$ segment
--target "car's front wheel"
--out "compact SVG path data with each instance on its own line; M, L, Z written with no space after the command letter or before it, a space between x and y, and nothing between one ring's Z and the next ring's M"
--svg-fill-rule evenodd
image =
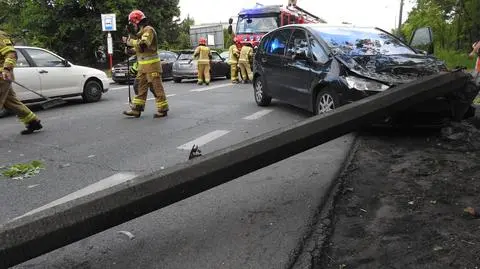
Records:
M339 107L339 103L338 96L334 91L327 89L323 89L317 94L314 111L315 115L318 115L327 113L332 111L338 107Z
M102 95L102 85L98 82L94 80L90 80L85 84L84 89L82 96L83 100L88 103L92 102L96 102L100 100Z
M268 96L264 90L265 90L265 88L262 77L261 76L257 76L254 80L253 86L254 90L254 95L257 105L262 106L266 106L270 105L272 98L273 97Z

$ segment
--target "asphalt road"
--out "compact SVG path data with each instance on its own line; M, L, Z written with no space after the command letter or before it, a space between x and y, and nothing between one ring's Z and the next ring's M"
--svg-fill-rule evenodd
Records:
M0 166L41 159L47 168L34 177L21 180L12 180L0 176L0 223L4 222L96 183L111 179L154 171L186 161L192 141L199 144L203 154L211 152L310 117L309 113L275 101L270 107L261 108L254 103L252 85L230 85L228 80L217 80L208 86L198 86L190 81L179 84L164 82L171 110L167 119L153 119L154 101L148 100L146 111L140 119L128 119L121 114L128 106L126 86L116 85L98 103L84 104L79 100L73 100L66 106L38 112L45 130L31 136L18 135L22 127L14 117L0 118ZM338 172L352 143L352 136L348 135L334 141L165 208L20 265L16 268L286 268L291 264L298 250L329 185ZM95 187L90 187L83 192L95 191Z

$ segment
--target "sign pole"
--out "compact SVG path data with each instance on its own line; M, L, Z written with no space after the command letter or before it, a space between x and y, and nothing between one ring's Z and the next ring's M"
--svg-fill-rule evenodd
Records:
M112 37L110 32L108 32L107 39L107 45L108 49L110 70L112 69L113 65L113 42Z
M102 24L102 29L104 32L108 32L107 37L107 44L109 59L109 63L110 71L113 67L113 42L112 38L111 31L116 31L116 16L113 12L112 14L101 14Z

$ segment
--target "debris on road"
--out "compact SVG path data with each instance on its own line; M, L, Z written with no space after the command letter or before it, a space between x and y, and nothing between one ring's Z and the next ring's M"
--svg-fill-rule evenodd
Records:
M130 232L126 231L120 231L117 233L122 234L126 236L131 240L132 240L136 237Z
M20 180L22 179L31 177L39 173L40 171L41 170L45 168L42 162L37 160L36 160L29 163L22 163L16 164L6 168L2 169L2 175L16 180Z
M452 124L439 132L430 132L419 134L418 129L404 133L392 131L365 133L359 138L358 148L350 166L358 168L347 173L342 179L346 190L355 189L355 192L349 191L340 192L331 222L334 226L329 238L315 259L314 268L472 268L480 263L480 244L476 244L480 239L479 228L480 208L470 207L480 205L480 131L471 124L466 122ZM353 209L363 207L369 214L365 214ZM462 217L462 208L465 214L471 217Z

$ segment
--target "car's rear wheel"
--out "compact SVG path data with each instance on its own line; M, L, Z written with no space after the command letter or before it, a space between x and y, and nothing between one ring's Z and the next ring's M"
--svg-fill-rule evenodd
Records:
M100 100L102 95L102 85L98 82L94 80L90 80L85 84L84 89L82 96L83 100L88 103L92 102L96 102Z
M177 77L174 77L173 80L175 83L181 83L182 79Z
M254 95L257 105L262 106L266 106L270 105L272 98L265 93L263 80L261 76L257 76L254 80L253 86L254 90Z
M338 107L339 107L339 100L338 96L334 91L327 89L323 89L317 94L316 99L314 110L314 114L317 115L324 114L332 111Z

